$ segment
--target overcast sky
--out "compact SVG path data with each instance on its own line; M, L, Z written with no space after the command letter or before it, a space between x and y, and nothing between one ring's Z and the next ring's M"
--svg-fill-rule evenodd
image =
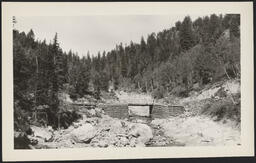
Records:
M88 50L92 54L96 55L100 51L109 51L115 48L115 45L121 42L125 45L125 44L129 44L131 40L136 43L140 42L141 36L147 37L147 35L153 32L157 33L162 30L170 28L175 25L175 22L179 20L182 21L186 15L167 16L159 15L133 15L129 16L79 16L52 17L16 17L17 21L15 28L21 31L27 32L32 28L37 39L41 40L45 39L49 43L50 39L51 41L57 31L58 35L60 46L63 50L68 52L70 49L75 52L80 56L86 55ZM200 16L198 15L190 15L193 20Z

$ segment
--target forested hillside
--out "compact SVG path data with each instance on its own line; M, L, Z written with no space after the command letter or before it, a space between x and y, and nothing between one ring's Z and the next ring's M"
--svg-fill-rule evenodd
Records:
M115 49L108 52L99 53L96 55L88 55L81 58L76 54L71 51L65 52L59 47L57 33L49 45L45 41L35 40L35 36L32 30L26 34L17 30L13 30L14 83L14 93L16 129L21 129L22 124L27 123L26 115L30 115L32 110L41 107L45 107L49 118L50 124L57 126L57 113L64 107L58 95L64 91L69 94L71 98L76 99L88 94L94 95L96 98L100 96L100 92L106 91L112 86L116 89L122 89L132 91L138 91L152 93L156 98L160 98L171 93L177 96L186 96L196 85L201 86L228 78L235 78L240 77L240 15L230 14L223 16L214 14L208 17L199 18L192 22L189 16L185 17L183 21L176 22L175 26L157 33L150 33L147 38L142 38L140 43L131 43L125 47L121 42Z
M121 44L117 45L115 49L105 54L100 55L92 60L92 70L100 74L99 76L107 77L101 81L110 80L114 83L115 88L127 88L150 92L157 90L165 89L167 92L180 93L188 91L192 88L193 84L198 83L201 85L219 80L224 77L238 77L240 70L239 64L240 54L240 40L239 31L240 19L239 15L232 15L220 16L212 15L209 17L199 18L192 23L190 17L186 17L182 22L177 22L175 27L162 31L156 34L152 32L146 39L142 38L140 44L130 43L130 45L125 47Z

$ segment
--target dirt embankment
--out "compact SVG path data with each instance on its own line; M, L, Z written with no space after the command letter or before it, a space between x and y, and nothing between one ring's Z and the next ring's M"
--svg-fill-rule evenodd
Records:
M174 141L178 142L183 143L187 146L216 145L240 145L240 101L240 82L235 80L231 81L227 81L204 89L200 92L196 92L190 97L179 100L179 104L183 105L186 110L185 114L176 117L172 117L167 119L157 119L152 121L153 124L159 126L167 137L171 137Z

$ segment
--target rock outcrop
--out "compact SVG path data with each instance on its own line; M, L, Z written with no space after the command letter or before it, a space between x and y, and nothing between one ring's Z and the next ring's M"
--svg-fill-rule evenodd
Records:
M51 128L50 127L48 128L43 127L31 126L32 131L33 133L33 137L39 140L40 142L40 140L43 141L49 141L51 140L53 136L53 132Z
M144 124L136 123L138 124L134 124L131 126L129 134L136 138L137 142L138 145L141 146L145 146L145 144L153 138L153 134L152 130L148 125Z
M70 134L73 140L77 143L90 143L90 141L91 141L94 136L95 138L96 132L95 128L91 125L92 124L87 123L73 130Z

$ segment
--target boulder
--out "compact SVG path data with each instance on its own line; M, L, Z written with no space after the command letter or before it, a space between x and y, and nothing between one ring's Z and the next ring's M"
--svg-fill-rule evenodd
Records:
M108 147L108 145L105 141L101 140L98 142L98 146L100 147L104 147L104 148Z
M78 122L73 122L73 127L75 128L79 128L77 127L82 126L82 123Z
M129 145L129 140L125 137L120 137L120 145L121 143L123 147L124 146Z
M95 110L97 113L102 113L103 112L102 108L100 108L96 107Z
M49 132L54 132L53 128L51 127L53 126L48 126L47 128Z
M85 123L88 123L94 126L98 124L99 123L99 119L97 118L89 118L85 120Z
M136 147L136 138L134 137L132 137L129 141L130 146L132 147Z
M227 81L223 86L225 91L229 94L235 94L240 93L240 82L235 80L231 80L233 81Z
M111 128L116 129L122 128L122 124L121 121L115 120L113 122L112 120L111 127Z
M43 127L31 126L31 128L33 132L34 137L40 138L46 140L44 141L49 141L52 137L53 136L52 129Z
M91 139L95 137L96 133L96 130L91 124L87 123L75 129L71 132L72 139L77 143L90 143Z
M87 118L86 114L83 114L82 116L82 120L88 119Z
M149 141L153 138L153 134L152 130L148 125L144 124L135 124L131 126L129 134L132 135L132 136L137 138L137 143L140 144L144 144L148 142Z
M96 116L96 112L95 109L88 109L87 111L88 117L92 117Z

